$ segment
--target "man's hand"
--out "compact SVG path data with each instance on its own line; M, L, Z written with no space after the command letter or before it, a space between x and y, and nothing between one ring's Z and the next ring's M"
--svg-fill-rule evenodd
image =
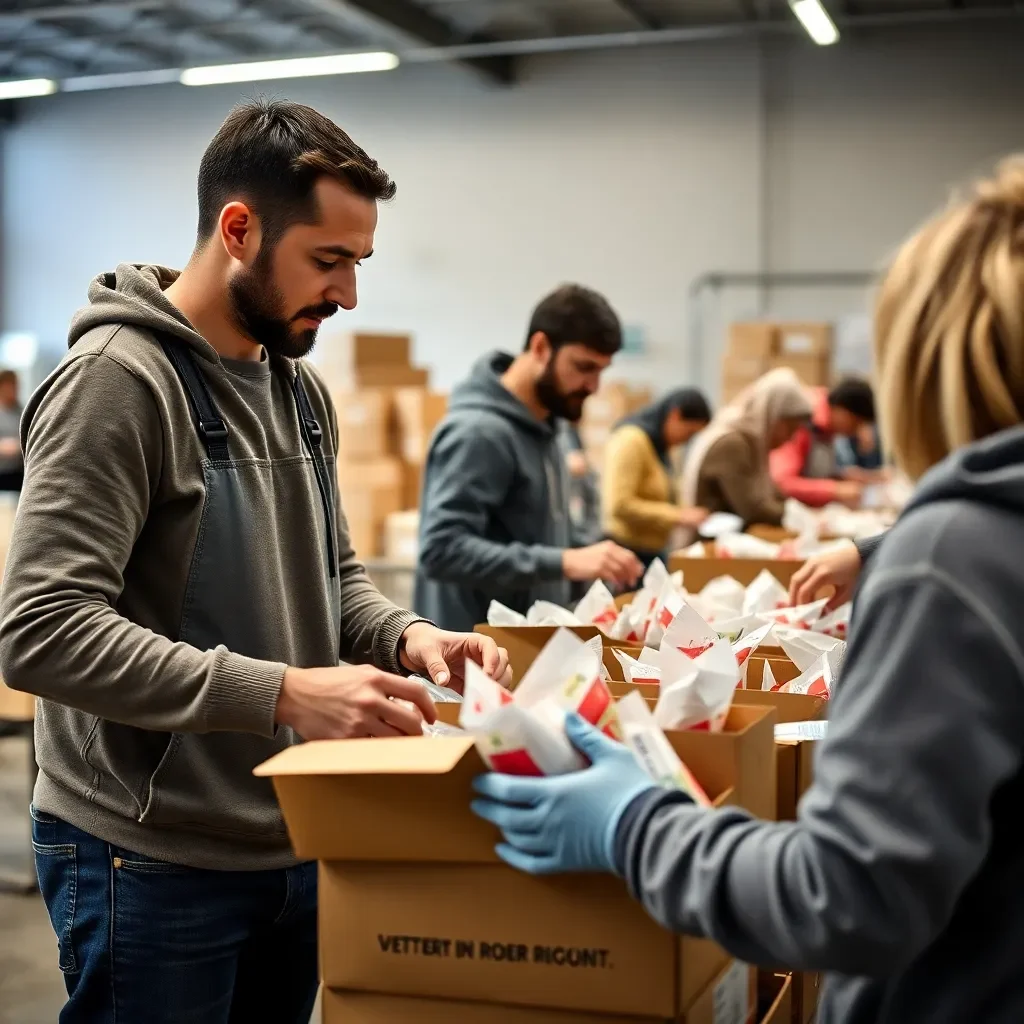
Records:
M836 590L826 606L826 611L832 611L849 600L862 567L861 556L856 546L852 542L810 558L791 578L789 599L791 605L796 606L814 601L823 588L831 586Z
M511 683L512 675L506 650L497 646L493 639L476 633L461 633L445 631L425 622L415 622L404 631L399 648L400 661L406 669L426 676L438 685L447 686L461 693L464 685L464 666L467 658L478 664L489 677L507 688Z
M643 574L643 566L635 554L609 540L585 548L571 549L563 551L563 572L567 579L576 582L590 582L598 579L612 582L621 587L633 587Z
M862 501L863 491L863 485L859 482L848 480L841 480L836 483L835 490L835 496L836 500L851 509L856 509L860 507Z
M292 727L305 740L421 735L423 722L433 723L436 719L435 707L421 682L386 673L369 666L340 666L329 668L287 668L282 684L275 717L276 723Z
M687 507L679 509L679 525L689 527L696 529L703 524L710 514L709 509L697 506L692 507Z
M0 456L9 458L21 454L21 446L18 438L4 438L0 440Z

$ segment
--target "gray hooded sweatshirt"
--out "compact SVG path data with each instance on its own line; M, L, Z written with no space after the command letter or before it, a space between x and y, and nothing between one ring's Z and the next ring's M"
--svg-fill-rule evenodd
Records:
M1024 428L1013 428L961 450L924 477L910 506L869 560L858 592L848 655L830 707L829 735L816 754L814 784L801 802L797 823L760 823L736 808L706 813L672 795L654 794L638 799L620 822L617 838L619 863L632 890L654 917L673 930L711 937L740 959L759 964L829 972L820 1004L819 1024L1018 1024L1024 1020L1024 838L1018 826L1024 799L1024 579L1018 554L1024 547Z
M326 388L309 365L278 359L239 363L221 359L162 293L176 275L162 268L122 265L91 283L88 306L74 318L65 360L33 395L22 422L27 474L6 564L0 608L0 668L9 687L36 694L37 807L118 847L197 868L275 869L295 862L270 781L252 777L254 766L299 738L274 722L284 667L336 665L340 657L398 672L397 645L412 616L382 598L353 555L333 478L338 424ZM158 339L160 335L194 357L228 431L228 457L218 463L201 444L185 391ZM298 373L322 433L330 516L301 433L292 383Z
M447 630L470 630L484 621L492 597L523 613L534 600L543 599L564 605L570 600L570 587L562 572L562 551L571 544L565 473L552 422L539 421L499 380L514 359L497 351L477 361L468 379L453 392L447 415L437 429L428 452L421 511L419 565L416 576L414 609Z

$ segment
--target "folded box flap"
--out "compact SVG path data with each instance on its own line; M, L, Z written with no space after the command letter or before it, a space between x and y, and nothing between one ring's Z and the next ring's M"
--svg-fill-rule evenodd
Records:
M434 775L451 772L473 746L472 738L452 737L395 737L389 738L313 741L292 746L255 768L253 774L263 777L303 776L427 774Z

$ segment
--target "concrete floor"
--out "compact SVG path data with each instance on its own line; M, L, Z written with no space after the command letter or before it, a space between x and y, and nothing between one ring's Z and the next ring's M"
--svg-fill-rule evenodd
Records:
M39 894L10 891L11 880L23 884L34 879L30 843L28 804L29 798L28 741L20 737L0 738L0 1024L55 1024L65 999L65 990L57 962L56 940ZM310 1024L314 1024L321 1018L317 1007Z

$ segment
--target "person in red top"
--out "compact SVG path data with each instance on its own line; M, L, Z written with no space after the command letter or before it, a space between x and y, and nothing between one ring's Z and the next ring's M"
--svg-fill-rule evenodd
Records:
M835 501L854 508L860 505L863 488L863 480L841 479L835 456L834 442L837 437L855 438L864 426L875 422L874 395L869 382L856 378L846 378L832 389L808 388L814 408L810 422L798 430L790 440L770 454L770 471L775 485L785 495L815 508Z

